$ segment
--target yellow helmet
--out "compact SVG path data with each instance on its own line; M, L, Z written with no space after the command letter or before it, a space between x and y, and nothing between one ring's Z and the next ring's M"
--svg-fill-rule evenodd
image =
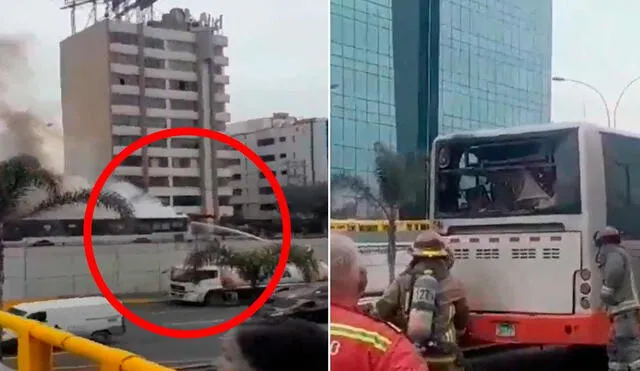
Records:
M412 246L411 251L411 255L415 257L434 258L446 258L450 256L447 250L445 243L439 234L433 231L426 231L419 234Z

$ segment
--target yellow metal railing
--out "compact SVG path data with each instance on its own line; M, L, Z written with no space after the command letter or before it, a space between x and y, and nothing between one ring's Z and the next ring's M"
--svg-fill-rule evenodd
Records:
M331 230L349 232L386 232L388 228L388 222L385 220L365 220L347 219L341 220L333 219L331 222ZM432 222L428 220L407 220L405 221L401 220L396 222L397 231L424 231L432 228Z
M162 371L170 371L171 369L146 360L130 352L105 346L60 330L54 329L33 320L29 320L4 312L0 312L0 326L5 329L12 329L18 336L18 353L17 357L18 371L48 371L53 370L53 349L57 348L91 360L103 371L130 371L139 370Z

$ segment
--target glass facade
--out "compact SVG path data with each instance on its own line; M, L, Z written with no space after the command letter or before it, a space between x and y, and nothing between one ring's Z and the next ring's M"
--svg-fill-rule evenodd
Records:
M552 0L395 0L370 0L331 0L331 80L332 84L331 123L331 172L350 172L361 176L370 184L374 184L372 144L377 141L388 143L401 152L428 152L432 141L437 135L460 131L543 123L550 122ZM410 214L427 215L424 207Z
M373 145L377 142L385 143L395 148L396 142L395 110L391 0L331 0L331 145L331 165L332 173L347 173L357 175L370 184L375 184L374 173L374 158ZM342 200L333 199L334 204L341 204Z
M457 0L441 0L440 8L439 121L438 129L440 134L484 128L497 128L550 122L552 28L552 0L525 1L521 0L487 0L479 1Z

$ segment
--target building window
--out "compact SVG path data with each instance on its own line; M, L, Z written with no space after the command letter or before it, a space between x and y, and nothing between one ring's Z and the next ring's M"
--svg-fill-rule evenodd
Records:
M167 43L167 49L170 51L195 53L195 43L188 42L182 41L168 40Z
M145 126L149 128L166 128L167 126L167 121L165 118L155 117L148 117L146 118L145 119Z
M243 192L242 193L242 189L236 188L237 189L233 189L233 196L241 196Z
M167 168L169 164L168 158L164 157L150 157L149 160L149 167L154 167Z
M195 158L172 158L172 167L175 168L198 168L199 166L199 159Z
M173 90L188 91L194 92L198 91L198 86L197 82L193 81L175 80L169 80L169 89Z
M139 84L139 76L137 75L129 75L116 73L112 73L111 76L111 81L112 85L129 85L138 86Z
M146 97L145 100L147 108L167 109L166 101L165 99L159 98L152 98Z
M282 159L287 157L287 154L286 153L282 153L279 155L279 159L280 158Z
M275 160L275 155L264 155L259 157L265 162L271 162Z
M146 77L145 80L145 87L148 88L163 89L163 91L166 87L166 80L157 78L152 78Z
M266 138L262 139L258 139L257 142L257 146L266 146L273 145L275 142L274 138Z
M182 110L197 111L198 109L198 103L197 101L185 100L170 100L170 106L172 110Z
M269 195L274 193L272 188L270 187L260 187L259 190L259 194L262 195Z
M163 148L167 148L167 140L165 139L161 140L159 140L149 144L149 147Z
M117 43L131 45L137 45L138 43L138 35L136 34L121 32L111 32L109 36L111 44L112 43Z
M201 197L199 196L174 196L173 199L173 205L176 206L201 206Z
M123 126L138 126L139 122L139 117L135 116L117 115L113 115L112 118L112 125Z
M286 137L279 137L279 141L281 142L285 142L286 141Z
M125 54L113 52L111 54L111 58L110 62L113 63L121 64L126 65L139 65L138 55L132 54Z
M272 211L277 209L275 208L277 208L275 204L261 204L260 206L260 210L263 211Z
M126 181L130 183L139 188L145 188L145 184L144 179L142 176L127 176L125 178L124 176L125 180Z
M150 177L149 180L149 186L152 187L169 187L169 178L167 177Z
M144 66L147 68L163 69L165 64L165 61L160 59L150 57L146 57L144 60Z
M232 177L233 180L240 180L242 179L242 175L240 174L233 174Z
M170 197L166 196L158 196L160 197L156 197L161 201L162 205L166 206L170 206Z
M199 177L182 177L174 176L173 179L173 186L176 187L200 187L201 183L201 181Z
M119 94L115 93L111 95L111 104L114 105L122 105L135 106L139 106L140 102L140 97L136 95L131 95Z
M171 119L171 126L172 128L193 127L199 127L198 122L197 120L185 119Z
M141 156L139 156L131 155L123 160L121 164L121 166L125 166L140 167L142 166L142 160Z
M200 139L186 138L172 138L171 144L171 148L178 148L195 149L199 149L200 147Z
M145 37L145 47L154 49L158 49L163 50L164 48L164 41L161 39L153 38L149 37Z
M196 63L185 61L173 60L169 60L168 63L169 69L173 70L191 72L195 72L196 70Z
M125 136L115 135L112 137L113 145L116 146L125 146L129 145L135 141L136 140L140 138L139 136Z

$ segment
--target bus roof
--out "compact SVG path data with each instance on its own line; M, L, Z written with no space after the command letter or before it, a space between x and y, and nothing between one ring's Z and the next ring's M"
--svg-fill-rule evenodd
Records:
M534 125L530 125L506 128L490 129L483 129L466 132L460 132L437 136L436 141L445 140L450 140L472 138L494 137L504 135L511 135L542 132L556 130L578 128L609 133L615 133L629 137L640 138L640 134L618 129L604 127L590 123L576 122L564 122L560 123L550 123Z
M108 304L107 298L100 296L92 296L90 297L81 297L61 299L57 299L33 302L19 304L14 306L16 308L30 313L31 312L50 309L71 308L87 306L101 305Z

